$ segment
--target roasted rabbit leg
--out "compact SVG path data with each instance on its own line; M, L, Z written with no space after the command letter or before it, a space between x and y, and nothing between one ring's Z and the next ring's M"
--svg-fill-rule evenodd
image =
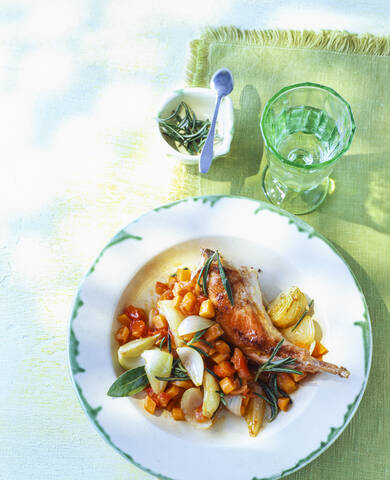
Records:
M244 268L236 269L225 260L221 259L224 269L232 290L234 301L234 307L230 302L220 276L218 265L216 259L211 263L207 279L207 287L209 297L214 306L216 314L215 318L224 330L226 339L241 349L253 362L261 364L267 360L281 339L285 340L277 353L275 360L290 357L295 360L294 368L308 373L327 372L346 378L350 375L348 370L330 363L320 361L312 357L307 350L294 345L287 340L282 335L273 325L264 307L256 269L250 268ZM215 252L206 248L202 253L202 264Z

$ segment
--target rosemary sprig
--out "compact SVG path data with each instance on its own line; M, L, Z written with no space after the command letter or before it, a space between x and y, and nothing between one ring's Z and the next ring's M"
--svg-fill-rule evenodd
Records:
M200 272L198 277L197 284L202 287L205 296L208 296L207 287L207 280L210 267L215 258L217 259L219 272L221 277L222 283L227 294L230 302L233 307L234 305L234 301L232 292L231 287L221 262L219 252L215 251L205 262ZM202 286L200 281L202 280Z
M189 380L190 378L189 376L183 377L167 377L155 376L155 378L161 381L168 381L166 382L175 381L182 381Z
M165 118L157 118L161 132L171 138L177 145L179 147L183 146L189 153L195 155L199 154L206 140L210 127L210 120L198 120L194 112L185 102L181 102L171 114Z
M219 253L218 251L216 252L217 258L219 271L223 285L225 289L228 296L230 302L233 307L234 305L234 301L231 288L225 272L220 259Z
M258 368L255 378L255 381L258 381L259 375L263 372L277 372L294 373L302 375L302 372L298 370L290 368L287 366L294 364L295 360L290 357L285 358L272 362L273 358L275 357L285 339L281 339L266 362Z
M208 297L207 288L207 279L210 266L216 254L216 252L214 252L205 262L200 272L198 277L197 284L202 287L204 295ZM200 282L202 278L202 286Z
M221 390L217 390L216 393L218 393L220 396L221 403L225 406L227 406L227 402L226 401L224 392Z
M161 350L166 339L166 337L163 337L161 340L160 344L159 345L159 349Z
M190 343L185 343L191 348L192 348L202 355L206 357L209 357L209 355L202 349L196 346L192 345L188 344Z
M220 377L213 372L212 370L207 367L206 368L206 369L208 372L209 373L215 378L218 380L216 381L220 381Z
M194 343L200 340L201 338L207 330L208 329L204 329L204 330L199 331L195 333L194 337L188 342L187 343L188 346L190 346Z
M312 299L309 304L307 310L305 310L299 319L293 327L292 330L293 332L296 329L305 317L309 311L313 304L314 300Z
M262 388L265 394L268 399L268 403L270 404L271 412L270 422L271 422L275 419L279 412L279 406L278 408L277 398L271 388L264 382L260 380L258 382L259 384Z
M167 344L168 352L170 353L172 352L171 341L170 331L168 331L167 338Z

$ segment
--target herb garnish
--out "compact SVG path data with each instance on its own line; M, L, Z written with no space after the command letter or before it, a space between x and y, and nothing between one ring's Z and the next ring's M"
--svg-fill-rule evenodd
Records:
M309 308L305 310L299 319L293 327L292 330L293 331L297 328L309 311L313 304L314 300L312 299L309 304L308 307Z
M162 133L170 138L175 142L177 147L183 146L191 155L196 155L200 153L206 140L210 127L210 120L198 120L195 114L191 108L184 102L181 102L173 112L171 115L166 118L157 118ZM182 111L185 115L182 116Z
M216 393L218 393L220 396L221 403L225 406L227 406L227 402L226 401L224 392L221 390L217 390Z
M288 367L286 366L290 365L295 364L295 359L288 357L272 362L273 358L275 357L281 346L284 341L282 338L274 349L271 355L267 361L262 365L258 369L255 377L255 381L257 381L261 372L277 372L294 373L302 375L302 372Z
M111 386L106 394L112 397L121 397L133 395L141 391L148 386L149 382L147 378L144 365L136 368L127 371L118 377L116 380Z
M171 341L171 335L169 330L168 329L167 340L167 344L168 352L170 353L172 352Z
M221 277L222 283L227 294L230 302L233 307L234 305L234 301L232 292L231 287L221 262L219 252L215 251L205 262L200 272L198 277L197 284L202 287L205 296L208 296L207 287L207 279L210 267L215 258L217 259L219 272ZM202 286L200 282L202 278Z
M190 380L190 378L188 375L187 371L183 365L178 358L174 361L174 363L172 369L172 376L168 377L164 377L156 376L155 378L162 381L181 381Z
M221 378L212 371L212 370L207 367L206 368L206 369L208 372L209 373L216 379L219 381L220 379Z
M161 341L159 345L159 349L161 350L163 346L166 339L166 337L163 337L161 340Z
M208 329L204 329L204 330L199 331L195 333L194 337L188 342L187 343L188 346L190 346L194 343L200 340L201 338L207 330Z

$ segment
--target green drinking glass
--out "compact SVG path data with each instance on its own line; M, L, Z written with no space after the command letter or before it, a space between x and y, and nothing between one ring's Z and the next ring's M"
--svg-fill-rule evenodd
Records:
M273 96L266 105L260 123L266 151L267 165L263 171L262 180L263 191L270 202L295 214L308 213L318 207L324 200L328 192L330 183L329 177L337 161L348 149L352 141L355 129L354 118L349 104L334 89L313 83L307 82L285 87Z

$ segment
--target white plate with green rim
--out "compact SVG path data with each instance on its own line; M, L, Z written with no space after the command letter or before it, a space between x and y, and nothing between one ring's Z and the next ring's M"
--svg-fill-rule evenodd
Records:
M189 198L160 207L136 219L114 237L101 252L85 277L78 291L70 320L69 355L73 383L85 412L108 443L131 462L160 479L193 480L204 478L275 480L298 470L314 459L331 445L346 427L357 409L366 385L371 363L372 341L370 320L364 296L350 269L334 247L305 222L268 204L246 198L226 196L206 196ZM296 284L315 301L315 317L321 326L323 334L322 342L329 351L324 360L346 367L352 373L347 380L328 374L318 374L295 393L293 407L286 413L280 413L274 422L267 424L256 438L249 438L245 421L228 413L223 415L210 430L196 430L184 422L176 422L169 416L151 416L143 409L141 400L130 398L110 398L106 391L121 372L116 360L116 343L113 336L118 327L116 316L126 304L151 307L150 295L155 281L163 279L179 265L193 266L198 260L201 247L217 248L235 264L261 268L260 281L265 297L271 299L284 289Z

